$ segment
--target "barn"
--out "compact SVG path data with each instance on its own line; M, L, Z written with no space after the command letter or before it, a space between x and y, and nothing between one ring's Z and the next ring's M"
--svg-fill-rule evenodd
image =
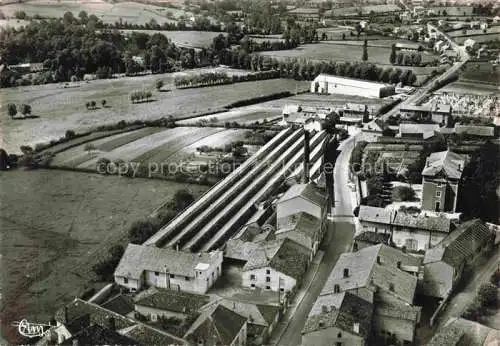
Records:
M324 74L320 74L311 82L311 92L316 93L337 94L352 95L366 97L373 97L380 98L392 95L395 93L395 87L391 85L356 79L335 76Z

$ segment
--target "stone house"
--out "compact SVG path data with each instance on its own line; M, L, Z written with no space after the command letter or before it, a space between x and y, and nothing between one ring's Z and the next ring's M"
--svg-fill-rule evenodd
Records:
M296 184L290 187L276 203L277 218L280 219L290 215L302 212L306 212L311 215L323 221L326 217L327 197L315 184L310 183L308 184Z
M414 342L416 327L420 320L420 307L414 306L414 301L420 269L421 260L413 256L383 244L380 244L362 249L356 252L346 253L341 255L324 286L321 295L349 292L373 304L373 318L372 325L376 334L383 336L393 336L401 342Z
M115 282L133 292L152 286L162 288L200 293L206 293L215 282L221 274L221 269L223 257L223 253L219 250L208 253L191 253L178 251L168 248L158 248L154 246L145 246L133 244L129 244L126 249L114 273Z
M255 251L250 251L248 260L243 268L242 275L242 285L253 289L258 288L278 292L291 292L301 280L307 269L310 259L310 250L303 246L288 238L262 243Z
M494 241L494 234L479 218L462 223L441 242L436 246L426 251L423 263L424 265L424 277L422 285L422 290L425 295L444 299L449 295L459 282L466 266L472 265L475 259L484 251L490 248Z
M333 345L343 345L362 346L367 345L367 342L371 335L373 309L373 305L366 300L354 294L348 292L334 293L319 296L312 308L302 331L302 345L328 346Z
M201 314L185 334L184 339L189 341L193 345L214 346L218 345L237 346L242 346L247 344L247 319L243 316L229 309L222 305L218 304L203 312Z
M448 151L432 153L427 159L425 167L422 172L423 180L422 203L422 209L440 212L455 212L457 207L457 202L460 184L465 163L465 158L458 154Z

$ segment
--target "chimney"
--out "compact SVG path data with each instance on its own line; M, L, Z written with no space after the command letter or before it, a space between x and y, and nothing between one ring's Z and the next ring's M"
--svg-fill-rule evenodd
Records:
M72 340L72 346L78 346L79 344L78 338L76 336L76 338Z
M69 323L68 316L68 309L66 305L64 307L64 322L62 323L67 324Z
M359 334L360 331L359 330L360 325L359 322L354 322L353 325L353 332L357 334Z
M349 270L348 268L344 268L343 275L344 279L345 278L349 277Z
M303 170L303 179L302 183L306 184L309 183L309 179L310 179L309 175L310 161L309 163L310 157L310 135L308 131L304 129L304 149Z
M109 329L113 331L117 330L116 329L115 322L115 320L113 316L109 316L107 320L108 328Z
M462 165L460 162L458 165L458 170L461 171L462 171Z

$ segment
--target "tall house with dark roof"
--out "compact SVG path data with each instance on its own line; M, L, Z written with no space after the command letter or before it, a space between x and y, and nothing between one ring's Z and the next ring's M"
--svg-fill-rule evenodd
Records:
M393 335L400 341L413 342L415 338L415 331L420 318L420 307L413 306L417 285L421 262L419 258L406 254L399 250L385 245L380 244L365 248L356 252L342 254L339 258L324 286L319 298L331 294L349 293L357 296L374 305L372 325L374 332L381 335Z
M172 289L191 292L202 293L206 293L222 273L222 265L223 255L222 251L218 250L207 253L192 253L177 251L167 248L159 248L152 246L148 246L129 244L126 249L114 273L115 282L133 292L139 291L145 287L154 286L154 287Z
M477 219L465 222L460 225L452 232L438 245L426 251L424 259L424 279L422 284L423 294L438 298L445 298L449 295L459 282L463 273L465 267L473 262L483 250L488 249L493 242L493 233L481 220Z
M458 194L465 162L465 158L458 154L448 151L439 152L433 153L427 158L425 166L422 172L423 180L422 205L422 209L443 212L456 212Z

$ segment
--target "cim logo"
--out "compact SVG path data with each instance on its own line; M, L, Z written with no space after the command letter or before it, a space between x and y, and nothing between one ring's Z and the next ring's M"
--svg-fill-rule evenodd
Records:
M13 325L17 327L19 333L23 336L30 338L41 337L47 334L50 330L52 326L49 324L31 323L24 319L19 322L14 322Z

